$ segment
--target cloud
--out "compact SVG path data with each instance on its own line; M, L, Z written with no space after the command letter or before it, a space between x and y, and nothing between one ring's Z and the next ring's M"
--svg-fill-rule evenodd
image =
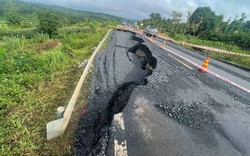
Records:
M174 10L179 11L183 13L183 18L187 17L187 11L194 11L197 7L202 6L208 6L218 14L223 14L226 20L230 17L235 17L235 15L241 15L244 11L248 17L250 17L250 13L248 0L229 0L225 1L215 0L24 0L27 1L55 5L73 8L82 10L106 13L127 18L132 19L143 19L149 17L150 13L155 12L159 13L167 18L171 16L171 12Z
M250 18L250 13L249 6L250 8L249 1L250 0L229 0L225 1L213 0L201 0L201 5L204 6L211 6L209 7L217 13L215 14L223 14L225 18L224 19L226 20L230 18L230 17L234 17L233 18L237 15L241 16L240 15L244 12L247 16L249 20Z

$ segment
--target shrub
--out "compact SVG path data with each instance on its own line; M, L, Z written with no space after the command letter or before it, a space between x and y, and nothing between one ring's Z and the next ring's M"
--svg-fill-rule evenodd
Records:
M5 19L9 25L20 25L22 20L21 18L17 13L13 12L7 12L9 13L5 13Z
M8 30L9 28L9 26L8 26L6 21L4 21L0 20L0 30L5 31L3 30Z
M17 50L21 50L21 52L24 48L24 42L25 38L23 37L19 38L14 36L12 37L3 37L4 44L5 42L4 48L9 51Z
M62 53L63 51L64 53L69 55L72 56L74 52L74 50L69 44L65 44L62 49Z
M39 21L39 25L38 27L41 32L46 33L50 36L51 39L52 35L54 35L58 33L59 23L59 18L51 12L41 12L38 16Z
M78 33L82 32L85 33L92 31L91 30L90 28L85 26L86 27L66 27L59 30L60 33L67 33L65 34L72 33Z
M49 36L47 34L41 33L36 33L33 38L33 42L36 43L43 43L47 41L48 39L49 41Z
M14 37L12 36L16 37L20 37L25 36L25 38L29 39L33 37L35 33L36 35L38 32L38 30L36 29L21 29L19 30L15 30L1 31L0 29L0 39L2 39L4 37Z

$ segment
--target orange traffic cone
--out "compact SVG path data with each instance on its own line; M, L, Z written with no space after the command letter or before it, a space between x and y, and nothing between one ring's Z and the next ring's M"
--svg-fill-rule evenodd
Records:
M202 67L207 68L210 60L210 59L209 55L204 62L202 66ZM200 68L198 70L204 73L206 72L204 69Z
M150 37L150 41L152 44L153 40L153 36Z
M162 47L165 48L166 46L166 42L167 41L163 40Z

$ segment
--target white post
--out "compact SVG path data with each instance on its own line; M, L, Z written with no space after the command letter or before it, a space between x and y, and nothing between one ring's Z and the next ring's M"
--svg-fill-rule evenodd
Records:
M63 115L65 111L65 108L63 107L58 107L57 110L57 114L56 112L57 116L57 119L59 119L63 118Z

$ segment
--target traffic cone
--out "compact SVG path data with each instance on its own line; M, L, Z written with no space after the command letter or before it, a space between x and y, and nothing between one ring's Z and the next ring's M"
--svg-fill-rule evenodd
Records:
M167 41L163 40L162 47L165 48L166 46L166 42Z
M210 60L210 59L209 55L204 62L202 66L202 67L207 68ZM201 72L205 73L206 71L203 69L201 68L197 69Z
M150 37L150 41L152 44L153 40L153 36Z

